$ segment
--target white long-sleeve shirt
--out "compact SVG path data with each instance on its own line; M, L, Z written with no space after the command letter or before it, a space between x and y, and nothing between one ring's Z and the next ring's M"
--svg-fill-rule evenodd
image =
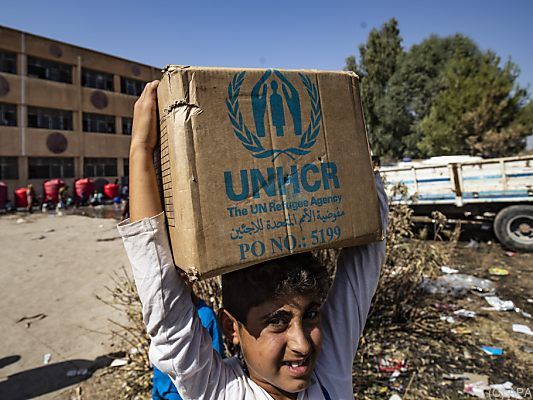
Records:
M272 400L271 396L248 377L237 358L222 359L212 348L210 336L201 325L193 306L188 288L179 275L173 263L163 213L156 216L131 223L125 221L118 225L131 264L136 285L142 304L143 317L151 340L149 355L151 362L172 379L183 399L206 400ZM353 399L352 376L353 361L377 284L385 253L385 241L343 249L339 262L335 279L322 310L323 345L310 385L306 390L299 393L298 400L327 400L323 388L327 391L331 400ZM380 178L376 177L383 230L387 225L387 201Z

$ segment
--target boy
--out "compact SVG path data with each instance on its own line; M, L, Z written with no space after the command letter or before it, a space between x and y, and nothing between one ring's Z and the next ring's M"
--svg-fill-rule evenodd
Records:
M137 287L143 306L143 316L151 339L150 358L157 367L170 376L184 399L198 399L325 400L352 399L352 363L377 283L385 252L385 242L344 249L339 261L335 281L324 303L326 275L325 268L313 261L309 254L294 255L224 275L222 281L224 309L219 313L223 332L240 350L242 357L223 360L212 349L208 333L202 328L194 310L188 289L173 264L152 159L153 150L157 142L156 93L158 80L148 84L135 105L132 140L130 150L130 203L131 222L125 221L118 226L132 266ZM387 203L381 182L377 179L383 229L386 229Z

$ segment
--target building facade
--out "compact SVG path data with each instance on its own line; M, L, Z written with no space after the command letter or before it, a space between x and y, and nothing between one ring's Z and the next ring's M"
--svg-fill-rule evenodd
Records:
M160 77L160 69L146 65L0 26L0 180L8 185L10 200L15 189L32 183L38 194L42 194L42 184L48 179L61 178L72 188L75 180L84 177L110 181L128 176L128 157L132 123L133 106L145 83Z

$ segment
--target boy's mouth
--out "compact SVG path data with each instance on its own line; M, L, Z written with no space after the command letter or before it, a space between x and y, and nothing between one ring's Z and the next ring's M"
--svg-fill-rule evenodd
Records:
M300 377L305 376L309 371L310 365L310 357L306 357L308 358L297 360L283 361L282 364L283 367L286 367L289 374L294 377Z

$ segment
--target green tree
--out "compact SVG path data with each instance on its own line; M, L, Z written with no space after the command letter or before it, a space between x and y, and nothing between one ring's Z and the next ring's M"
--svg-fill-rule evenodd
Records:
M503 64L494 52L482 52L471 39L461 34L444 37L433 35L404 52L401 45L402 41L396 19L391 19L378 30L373 28L364 44L359 47L359 64L354 56L347 57L345 69L356 72L361 77L361 90L369 138L375 154L397 158L405 156L418 157L458 153L498 156L515 154L523 148L525 136L533 131L533 106L529 102L526 92L515 83L519 73L517 66L510 61Z
M434 98L429 113L420 123L419 127L421 136L418 147L422 154L428 156L467 153L468 154L490 156L501 156L514 154L522 148L528 127L517 119L527 98L526 92L515 83L519 72L516 65L510 61L500 67L500 58L490 50L478 57L466 57L460 53L455 53L453 58L448 62L441 76L442 88Z
M357 64L355 56L352 55L352 56L347 57L345 60L346 65L344 68L344 70L354 72L361 77L362 73L358 70Z
M365 44L359 46L360 63L356 64L355 56L347 57L345 69L356 72L361 80L361 91L366 121L370 142L375 153L380 155L391 154L397 144L394 137L389 133L382 123L386 107L383 103L390 79L396 70L403 51L397 19L392 18L379 29L372 29Z
M524 126L527 131L531 134L533 134L533 101L529 100L520 110L515 122L520 124Z
M386 111L383 115L382 123L386 126L387 131L395 138L396 146L394 156L399 157L406 156L417 157L421 155L417 145L421 138L420 123L429 113L434 98L443 88L441 75L447 64L454 56L459 57L478 58L481 54L475 43L471 39L460 34L442 38L433 34L421 43L412 46L402 59L389 82L389 88L382 103Z

